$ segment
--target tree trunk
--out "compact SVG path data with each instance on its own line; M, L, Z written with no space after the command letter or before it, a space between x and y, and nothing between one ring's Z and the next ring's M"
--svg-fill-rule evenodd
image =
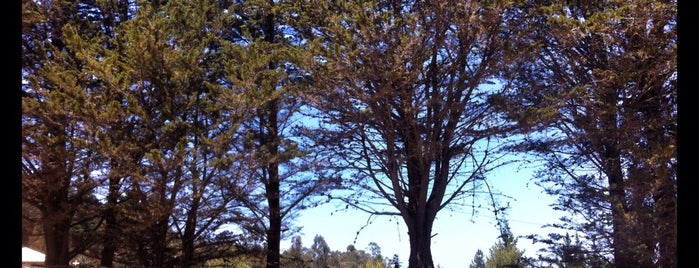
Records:
M41 210L45 244L46 248L45 257L45 267L68 267L70 259L70 239L72 218L75 212L70 203L69 196L69 191L71 174L68 172L69 168L67 162L72 159L65 159L65 156L70 155L66 151L68 138L65 134L65 127L57 124L51 124L47 127L51 130L48 132L56 135L57 141L51 145L52 149L52 153L47 156L45 170L40 178L44 180L45 187L42 199L44 204Z
M677 267L677 196L676 171L672 170L671 160L676 154L676 150L671 150L671 154L666 154L668 145L676 142L676 137L668 135L669 130L656 123L652 124L648 123L646 128L649 144L648 148L649 152L664 152L659 155L667 155L656 161L647 160L650 164L650 170L648 178L653 178L651 193L654 210L649 213L653 223L652 228L647 230L655 230L653 246L657 243L657 259L656 267L669 268ZM667 121L665 111L669 110L665 101L663 87L659 84L654 84L652 93L643 102L648 103L647 108L642 110L648 119L659 122ZM649 247L650 256L655 257L653 247ZM657 33L659 37L663 33Z
M44 220L44 231L46 248L44 265L48 268L68 267L70 259L69 245L70 239L70 229L71 217L65 217L56 221L48 220ZM49 219L66 212L61 210L58 206L52 206L55 204L51 204L52 209L49 210L44 216L45 219Z
M613 241L612 245L614 252L614 259L615 267L621 268L628 267L635 267L634 262L629 253L631 251L627 242L626 241L628 227L625 219L624 188L621 186L622 180L616 176L610 176L608 180L610 185L612 185L610 189L612 219L613 229Z
M167 247L167 241L168 221L165 216L164 219L159 219L155 224L153 230L153 237L154 235L153 244L153 258L152 263L154 267L166 267L166 263L167 253L166 255Z
M266 268L276 268L280 267L280 248L282 217L281 213L280 196L280 186L279 167L277 162L277 158L279 153L278 134L278 101L273 99L269 101L262 112L261 117L265 117L266 121L261 118L260 123L266 133L261 133L260 146L267 148L267 152L270 157L264 161L269 161L266 166L267 172L267 182L265 187L269 210L269 227L267 231L267 261ZM266 15L263 27L264 31L264 40L270 44L275 43L276 28L275 15L270 9L270 13ZM277 67L275 62L270 62L268 65L269 70L273 70ZM274 5L274 1L269 1L270 5ZM276 90L272 88L271 91Z
M109 268L113 267L114 259L121 233L117 221L117 212L118 200L120 193L120 179L116 178L110 178L109 183L109 194L107 197L107 208L104 213L105 221L104 245L101 254L100 266ZM112 161L112 167L117 169L117 164Z
M101 254L100 266L103 267L109 268L113 267L114 258L117 247L117 241L119 232L119 228L116 225L116 218L115 214L114 209L110 208L105 213L105 234L104 245Z
M630 226L626 218L628 209L625 191L626 187L621 161L621 153L619 149L619 139L613 134L619 132L616 122L616 117L617 113L609 107L610 111L600 118L601 126L600 138L596 144L596 150L601 154L601 158L603 162L603 169L608 181L609 187L609 192L613 230L612 239L612 244L615 267L621 268L628 267L638 267L636 262L633 257L633 251L629 242ZM616 96L612 94L605 94L603 103L610 107L615 107Z
M183 250L180 268L188 268L193 265L194 253L194 247L195 235L197 219L197 213L199 209L200 197L200 192L195 192L192 194L196 197L193 198L192 205L189 210L185 227L184 233L182 239L182 252Z
M270 181L267 186L266 191L269 207L269 227L267 233L267 268L276 268L280 267L280 250L281 228L282 219L281 216L279 194L279 181L277 171L275 174L269 173L269 179ZM270 171L277 169L275 165L270 165Z
M269 209L269 227L267 231L267 268L278 268L280 264L280 246L282 218L280 200L280 186L279 167L276 159L279 153L278 146L278 128L277 115L278 109L276 100L271 100L264 109L266 110L260 115L267 120L260 120L263 125L266 133L262 133L261 138L260 145L267 148L269 156L265 161L269 161L266 166L267 182L265 185L266 196Z
M663 185L660 187L659 192L656 196L657 209L659 210L656 220L661 223L658 227L659 253L658 267L667 268L674 268L678 266L677 259L677 191L675 183L668 179L659 179L663 181Z
M408 224L409 237L410 241L410 254L408 264L408 268L434 268L431 251L431 231L432 223L431 219L426 221L416 221L412 224Z

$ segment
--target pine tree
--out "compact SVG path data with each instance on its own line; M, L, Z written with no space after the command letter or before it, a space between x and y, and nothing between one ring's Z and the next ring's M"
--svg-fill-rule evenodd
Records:
M306 254L306 248L303 247L302 238L299 236L295 236L292 240L291 246L283 255L281 267L300 268L306 268L311 261L313 260L309 254Z
M521 267L524 253L525 252L516 248L517 240L512 233L506 220L503 220L499 222L501 230L500 240L496 242L496 244L491 247L488 258L485 263L485 268L514 267Z
M95 171L102 169L102 159L96 150L95 137L91 127L93 120L88 111L96 104L89 96L100 89L100 83L85 73L86 64L72 40L75 35L98 36L104 28L98 27L103 17L89 15L94 7L93 1L23 1L22 18L22 117L22 201L24 206L30 206L39 212L40 217L25 217L25 219L36 219L41 227L46 253L45 266L67 266L71 257L80 253L94 243L95 233L82 233L79 237L92 239L75 239L73 227L77 218L84 219L98 217L99 209L84 201L93 199L94 190L100 181ZM81 224L81 231L94 231L96 226L85 227Z
M229 219L235 222L243 221L237 216L229 214L228 205L247 191L239 188L250 184L239 180L245 169L234 156L235 132L244 117L240 111L242 103L233 90L218 84L223 77L219 62L221 53L215 34L207 27L218 26L222 10L208 1L170 1L166 6L155 2L141 5L128 1L113 2L78 3L74 11L70 5L55 19L92 18L90 23L67 24L60 33L53 33L54 39L67 52L59 53L39 50L33 37L45 33L38 30L25 32L26 58L37 64L27 66L25 110L41 111L33 99L41 99L42 93L36 90L41 83L58 81L62 90L71 90L71 94L62 94L65 100L81 104L60 105L77 119L80 131L71 131L85 138L74 149L90 153L80 155L90 161L81 165L81 184L89 187L76 193L83 195L94 189L106 192L106 206L83 210L103 214L92 217L105 217L105 229L83 228L60 232L81 232L72 235L73 255L87 251L92 255L101 255L101 266L111 267L115 261L135 265L156 266L171 265L175 262L184 267L202 263L213 256L223 256L225 249L218 245L237 241L214 232ZM41 134L33 124L35 115L26 112L26 137L30 140L33 135ZM28 143L25 156L27 167L39 162L32 155L36 144ZM75 208L86 205L92 196L75 196ZM28 200L42 196L33 188L22 189ZM54 257L55 248L52 244L47 252L49 263L66 257ZM23 183L29 185L36 175L27 168ZM99 237L103 244L76 238ZM49 57L44 69L31 69L41 65L42 57ZM173 258L175 251L184 253L180 259ZM65 213L76 213L66 205ZM102 232L86 234L87 229ZM90 242L87 247L76 242ZM80 163L67 156L65 160ZM198 16L200 11L211 16ZM49 237L58 244L66 243Z
M308 131L318 149L330 154L328 168L350 173L343 186L360 190L348 196L337 196L351 207L377 215L398 215L405 223L408 230L411 253L407 265L412 268L434 267L431 250L432 227L439 211L478 188L488 171L500 164L490 158L496 152L489 141L509 130L493 111L487 99L491 91L482 86L493 82L504 42L498 37L501 11L505 9L507 1L364 1L338 2L314 1L318 13L309 17L319 19L322 26L310 31L317 36L308 38L316 60L309 69L317 89L309 93L322 127Z
M396 254L394 254L390 262L391 267L394 268L398 268L402 267L402 265L399 256Z
M504 107L528 134L515 151L527 152L545 161L546 165L536 176L549 194L559 197L553 208L573 214L559 226L576 233L584 234L586 249L612 261L616 267L676 267L677 257L677 1L634 1L615 0L611 1L578 1L541 3L524 6L508 16L512 43L517 50L504 66L511 71L507 78L512 90Z
M243 226L247 231L266 243L267 250L267 267L280 267L280 241L295 231L291 221L298 211L316 205L310 198L334 186L330 180L316 179L310 174L315 164L312 160L311 148L302 143L303 138L295 133L301 118L299 111L304 104L301 97L309 83L301 66L309 55L298 32L298 27L312 27L298 22L300 13L296 1L237 1L226 10L234 15L228 29L220 29L226 36L223 45L231 56L222 64L231 90L242 91L250 108L250 117L242 124L240 133L246 140L239 145L248 159L248 165L255 169L251 174L260 190L253 191L243 201L247 211L257 220Z
M469 266L469 268L485 268L485 261L484 257L483 252L482 250L478 249L474 256L474 257Z

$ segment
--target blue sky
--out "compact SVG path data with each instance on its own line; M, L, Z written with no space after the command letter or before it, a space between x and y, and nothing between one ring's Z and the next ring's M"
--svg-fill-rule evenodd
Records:
M344 251L348 245L354 244L356 248L365 250L369 242L375 242L381 247L382 255L387 258L397 254L405 265L409 255L409 247L407 231L401 219L393 217L374 217L369 225L365 227L369 216L365 212L355 211L336 211L339 205L326 204L302 212L296 223L303 228L300 234L305 247L311 247L316 234L322 235L332 250ZM499 233L493 213L485 209L474 212L470 209L466 211L457 211L443 210L439 212L433 228L432 251L434 263L444 268L453 268L468 267L477 250L481 249L487 258L490 247L497 241ZM500 200L505 203L509 200L510 208L506 213L512 233L516 236L532 234L545 235L556 230L541 228L544 224L557 222L563 213L552 210L549 205L556 199L545 194L542 188L534 184L532 169L519 170L514 166L506 166L493 170L488 177L495 190L513 198ZM533 244L530 239L518 238L518 248L525 251L525 255L533 257L537 255L537 250L546 246L539 244ZM282 248L289 247L289 241L283 241Z

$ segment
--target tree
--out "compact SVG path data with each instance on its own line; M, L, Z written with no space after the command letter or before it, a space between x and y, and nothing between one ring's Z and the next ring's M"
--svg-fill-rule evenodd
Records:
M132 84L123 85L124 77L121 72L127 65L113 58L110 49L117 45L112 39L116 28L114 16L119 16L118 21L126 21L133 6L127 2L122 2L120 6L98 5L91 2L83 3L52 2L48 3L35 3L37 8L44 8L60 11L50 15L57 21L67 21L58 29L49 27L53 33L43 39L53 40L56 50L43 50L36 46L40 41L28 39L24 55L28 60L44 57L50 60L45 62L33 61L26 70L28 84L23 107L25 118L31 118L33 111L40 111L41 99L51 99L69 101L61 105L57 102L52 104L65 110L61 120L45 120L26 119L27 127L35 123L48 122L52 129L63 128L67 130L74 128L79 131L67 131L73 135L82 135L82 140L74 146L75 140L66 139L66 135L61 134L54 148L59 152L76 150L87 162L63 153L60 157L48 162L68 161L59 169L81 167L56 176L50 180L63 180L55 193L47 195L30 188L22 189L28 198L50 198L56 200L48 203L58 204L63 212L44 211L53 218L65 212L69 216L43 227L47 243L47 265L66 265L73 256L86 250L86 246L73 244L65 238L72 230L69 224L81 207L89 203L91 196L104 182L108 183L106 194L107 203L104 210L100 208L91 210L102 214L107 224L103 238L107 239L102 256L106 266L110 266L116 245L109 243L118 241L119 233L111 233L116 227L116 199L124 171L128 170L137 177L142 174L140 169L132 169L148 151L137 150L131 151L135 143L130 138L134 133L131 125L147 118L121 113L123 111L160 111L159 107L139 107L128 99L121 98L124 89L131 88ZM30 183L38 173L36 167L50 167L47 162L28 156L25 164L27 177L23 178L23 183ZM32 147L43 142L31 137L42 133L35 128L26 128L27 153L37 152ZM138 62L144 69L140 74L148 73L147 68L166 70L169 68L159 68L138 52L137 58L145 61ZM152 82L153 87L164 85L162 80L153 81L152 77L141 77L142 81ZM52 94L42 97L42 91L52 87L57 92L64 92L69 94ZM137 140L147 150L151 140ZM42 79L50 83L56 86L42 86ZM36 72L30 68L44 66L42 71ZM112 8L125 13L110 13ZM114 142L116 136L125 139ZM147 137L149 133L135 133ZM163 211L162 206L152 211ZM114 145L125 140L125 144ZM37 34L38 30L27 34ZM93 230L101 230L98 225ZM72 252L68 252L69 244Z
M328 262L330 255L331 251L324 238L320 235L315 235L313 244L311 247L311 253L313 262L312 263L312 268L323 268L328 267Z
M36 60L36 65L27 65L26 108L35 107L30 96L41 100L41 79L59 82L62 89L71 92L65 99L81 105L65 104L80 130L74 133L81 135L80 147L72 147L90 153L80 171L82 178L73 187L78 188L74 209L65 209L80 226L70 228L73 255L84 252L100 258L102 266L111 267L116 260L127 264L165 267L177 264L184 267L203 263L209 259L225 256L237 239L218 232L224 224L240 221L240 217L228 209L250 186L240 176L246 169L239 161L234 149L235 132L244 117L242 101L234 90L218 84L223 77L219 62L221 53L217 46L217 36L206 30L220 22L220 11L207 1L170 1L166 6L156 3L140 5L127 1L120 2L78 3L78 9L64 12L65 19L73 16L92 19L83 23L65 24L58 40L74 61L62 62L69 58L51 58L55 53L48 53L50 69L35 71L44 51L33 48L37 41L28 39L26 58ZM41 165L30 156L35 151L31 136L40 134L33 125L34 119L26 119L27 155L25 184L29 185L35 180L31 165ZM23 190L29 200L42 197L38 190L28 187ZM93 191L104 197L105 205L97 207ZM102 239L100 254L97 249L87 247ZM200 11L211 16L192 16L192 11ZM90 211L103 219L96 221ZM102 29L88 32L82 28ZM32 113L25 113L26 118L32 118ZM93 227L84 224L98 222ZM42 33L37 30L26 35ZM174 252L182 252L179 258Z
M89 212L86 201L91 199L97 184L94 172L100 167L101 159L93 150L94 140L88 128L90 121L84 114L84 105L92 105L86 101L88 94L97 88L92 78L83 74L84 63L69 42L70 35L80 34L88 36L97 34L100 30L90 13L92 6L89 1L55 1L49 2L23 1L22 20L22 137L22 202L29 207L37 209L46 251L45 265L49 267L64 266L75 256L91 245L95 240L91 239L71 241L73 227L76 219L92 219L92 215L84 214ZM95 237L84 232L82 238Z
M304 53L285 26L293 16L280 11L291 3L248 1L231 5L230 1L123 1L40 2L24 0L23 19L23 158L23 203L27 209L25 220L37 218L30 214L32 207L38 208L47 244L47 265L66 265L72 256L86 251L93 256L101 255L101 266L112 267L115 261L148 266L197 265L209 259L244 252L235 241L252 241L229 232L219 232L224 225L237 225L246 230L261 229L268 246L269 265L278 265L279 241L295 212L312 205L306 198L329 187L328 181L316 180L304 173L313 161L300 159L308 155L299 138L290 137L296 113L301 105L294 96L303 77L296 63ZM72 235L74 220L97 224ZM93 200L95 192L104 205L87 204L86 200ZM258 199L261 188L268 205ZM245 178L254 179L261 184L250 184Z
M566 217L559 227L582 233L589 242L588 250L613 261L615 267L677 267L677 62L676 1L573 1L564 3L542 4L533 2L510 17L511 30L518 38L516 58L507 65L512 75L508 79L513 92L506 104L514 120L531 133L515 150L531 153L546 161L546 167L536 176L544 179L541 183L549 193L560 197L554 208L572 213L573 217Z
M524 251L518 250L516 244L517 244L517 240L512 233L506 220L499 221L501 232L500 240L490 249L490 254L485 263L485 267L489 268L506 267L521 267Z
M588 254L586 251L584 246L577 235L575 236L575 240L572 240L569 234L564 235L556 234L549 234L549 239L537 240L540 242L550 245L548 249L542 251L550 253L549 257L540 255L538 259L547 266L555 265L559 267L581 268L582 267L611 267L611 265L603 259L596 257L596 254Z
M324 148L333 162L331 168L351 172L343 177L346 187L360 190L341 198L348 205L375 215L400 215L407 227L410 239L409 267L434 267L431 251L432 227L437 213L454 201L472 194L483 181L487 172L496 165L491 141L496 135L505 133L508 127L493 112L487 96L495 90L481 87L492 79L500 59L503 40L497 37L503 3L474 1L443 1L439 2L409 1L362 1L331 3L320 1L315 3L321 15L308 15L321 20L322 27L314 28L309 42L317 53L315 66L307 67L318 89L308 96L319 113L320 130L311 133L318 148Z
M137 169L138 163L144 153L139 147L143 140L138 139L138 129L129 118L131 109L125 109L116 104L125 101L123 89L129 87L122 78L123 73L115 72L119 67L104 61L100 63L94 59L100 57L110 58L122 51L116 52L119 46L115 36L121 24L130 20L135 16L133 9L136 4L129 1L114 1L116 2L83 3L82 7L86 10L84 15L91 18L93 28L102 30L86 34L80 32L64 36L66 45L75 52L77 58L84 64L80 64L82 72L91 76L90 89L84 97L80 115L83 119L85 130L90 137L90 150L94 152L98 165L93 169L101 175L93 177L97 193L104 189L104 205L100 207L93 207L92 211L100 213L100 221L104 222L103 227L99 224L90 228L101 232L92 235L105 242L86 249L81 254L100 255L100 265L104 267L112 267L119 246L122 241L125 227L121 223L124 214L120 204L123 191L123 182Z
M293 15L280 12L291 3L250 1L233 4L228 1L123 1L40 2L23 1L23 129L22 181L26 220L38 218L43 227L47 245L47 265L66 265L72 256L84 252L101 257L101 266L112 267L115 261L158 267L198 265L209 259L224 256L237 241L250 241L220 230L226 223L263 231L268 247L269 265L278 265L280 235L296 211L312 205L305 198L330 186L327 181L315 180L302 172L309 170L309 161L299 159L308 155L299 138L289 137L300 104L294 95L303 77L297 63L303 55L286 27ZM256 199L261 188L268 207ZM264 185L248 183L245 178L251 178ZM29 215L36 206L41 216ZM80 220L80 230L71 225Z
M244 202L247 209L255 220L245 227L249 232L258 236L265 241L267 248L267 267L280 267L280 242L283 238L283 231L291 229L291 220L298 211L314 205L309 197L324 192L333 185L329 180L316 179L309 173L313 165L311 150L302 143L302 138L294 133L294 129L298 128L299 112L303 104L298 96L307 86L303 71L300 66L307 53L295 29L298 12L293 1L240 1L233 4L228 11L236 15L231 25L231 29L221 29L227 33L231 56L224 65L228 80L233 88L242 90L247 97L246 101L254 105L251 111L253 116L243 124L242 131L246 137L241 149L245 151L250 160L249 164L255 171L252 175L261 186L258 191L252 191Z
M182 162L183 176L182 191L178 193L171 221L181 246L178 250L182 253L178 260L180 268L200 265L212 258L227 256L231 244L239 251L241 237L216 234L229 224L249 220L230 207L243 205L241 201L255 186L254 179L250 177L252 167L246 166L249 160L237 145L243 142L245 136L237 134L245 121L249 119L249 111L255 108L243 102L243 94L224 83L225 75L222 67L226 59L223 55L228 52L219 45L226 41L218 30L228 26L227 16L224 11L228 6L218 1L169 1L164 10L170 16L176 18L163 25L169 42L175 43L172 72L183 77L175 77L173 85L189 89L184 92L182 120L185 127L183 141L186 145Z
M295 236L292 240L291 248L285 252L283 261L281 267L302 268L307 267L308 263L312 261L306 253L307 249L303 247L302 240L300 236Z
M384 259L383 258L381 254L381 250L380 246L376 243L374 242L370 242L367 247L368 251L372 258L380 260Z
M478 249L474 256L474 257L469 266L469 268L485 268L485 261L484 257L483 252L482 250Z
M400 268L401 266L401 262L398 255L396 254L394 254L390 262L391 267L394 268Z
M371 251L358 250L354 245L348 245L345 251L332 251L327 245L324 239L321 235L314 236L314 244L309 248L303 247L300 235L293 238L291 247L282 254L282 267L299 267L303 268L310 267L322 267L320 268L334 267L380 268L388 267L389 263L385 263L380 254L380 248L377 243L371 242L368 247Z
M188 115L192 108L189 98L198 88L191 86L186 70L180 65L182 51L167 37L178 39L172 33L173 29L168 27L167 8L156 1L138 8L136 17L125 25L121 33L125 47L124 51L115 55L114 61L122 63L121 67L130 79L116 90L131 90L132 96L127 96L126 102L131 102L134 107L127 116L133 118L134 124L141 126L137 137L141 141L142 157L137 160L138 168L127 183L128 197L132 199L130 204L135 208L128 216L131 223L139 226L129 233L130 243L134 250L135 259L141 265L147 266L170 267L178 261L173 257L178 250L172 245L177 241L174 229L174 215L179 209L181 195L187 191L187 183L190 179L188 171L189 150L188 145L190 132ZM95 60L101 59L97 54Z

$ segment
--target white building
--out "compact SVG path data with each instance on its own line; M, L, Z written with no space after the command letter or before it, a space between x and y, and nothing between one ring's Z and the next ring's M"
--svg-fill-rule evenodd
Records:
M45 259L45 254L27 247L22 247L22 268L35 267L43 267Z

